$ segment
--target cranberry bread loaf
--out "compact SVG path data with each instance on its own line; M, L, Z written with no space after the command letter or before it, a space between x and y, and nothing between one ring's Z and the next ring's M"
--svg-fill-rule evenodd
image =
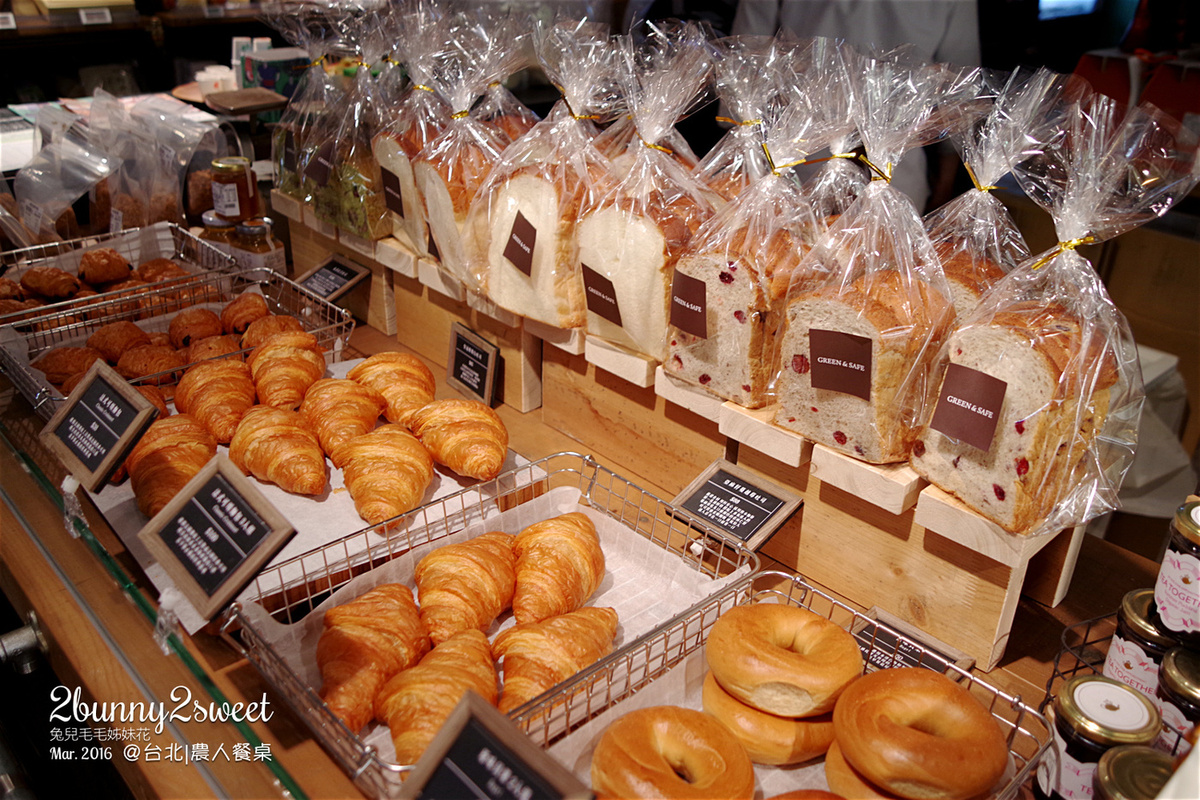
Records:
M785 329L781 336L776 391L780 401L774 423L815 441L870 463L883 464L905 460L916 435L916 409L925 399L931 363L951 325L953 314L949 299L927 283L916 279L906 282L899 272L888 270L858 279L840 293L829 287L803 292L789 299L786 309ZM870 340L869 391L866 398L827 388L814 388L810 331L833 331Z
M1015 533L1025 532L1047 517L1075 482L1083 457L1103 427L1117 373L1114 360L1101 342L1093 342L1084 354L1082 325L1060 306L1028 303L1007 308L986 322L968 324L951 334L943 351L949 362L985 373L1007 384L990 448L986 451L949 437L929 426L922 429L912 449L911 464L918 473L1005 529Z
M780 318L779 309L790 275L808 248L786 229L778 229L764 242L743 226L720 246L688 251L675 266L679 273L705 282L706 339L671 327L664 369L668 377L703 387L709 392L749 408L759 408L767 403L767 390L774 371L772 360Z
M962 249L952 250L945 248L941 253L943 271L950 286L951 296L957 319L962 320L974 310L983 294L1006 274L1002 268L991 260L981 256L975 257Z

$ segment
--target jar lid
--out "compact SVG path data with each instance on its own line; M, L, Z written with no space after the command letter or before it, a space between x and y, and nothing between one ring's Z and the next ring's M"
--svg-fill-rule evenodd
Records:
M1098 797L1104 800L1152 800L1156 798L1172 774L1172 758L1166 754L1147 745L1122 745L1111 748L1100 757L1095 776L1095 786Z
M235 226L234 222L225 219L218 215L214 208L202 213L201 218L203 226L207 228L231 229Z
M212 162L212 167L215 171L223 173L231 173L240 172L249 169L250 165L250 160L242 156L227 156L214 159Z
M1159 682L1164 688L1196 705L1200 705L1200 653L1178 646L1167 651L1163 658L1163 662L1159 673Z
M1200 502L1193 501L1184 504L1177 510L1173 523L1173 528L1195 545L1200 545Z
M257 217L244 220L237 224L236 231L238 234L249 235L256 235L269 234L273 226L273 221L267 217Z
M1087 739L1101 745L1134 744L1150 744L1155 740L1161 728L1161 717L1158 710L1145 695L1121 682L1100 675L1087 674L1074 676L1064 684L1055 699L1055 710L1068 726Z
M1150 620L1150 606L1154 599L1154 588L1149 588L1132 590L1124 596L1121 603L1121 616L1133 630L1147 640L1164 648L1170 648L1175 646L1179 643L1174 637L1162 631Z

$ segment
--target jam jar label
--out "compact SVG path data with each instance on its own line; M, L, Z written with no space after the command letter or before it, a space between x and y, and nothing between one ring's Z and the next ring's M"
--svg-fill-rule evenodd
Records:
M1157 749L1172 755L1184 755L1190 751L1191 746L1183 737L1191 728L1193 724L1175 704L1161 699L1159 703L1163 721L1163 729L1154 745ZM1175 751L1178 744L1178 752Z
M240 207L238 195L238 188L236 184L224 184L213 181L211 185L213 198L214 209L218 215L230 218L240 217Z
M1055 746L1047 750L1037 768L1037 780L1042 793L1048 797L1058 796L1068 800L1076 800L1080 798L1092 798L1094 794L1094 777L1097 767L1096 763L1079 762L1067 753L1066 744L1056 727L1051 724Z
M1159 617L1167 629L1178 632L1200 632L1200 558L1168 548L1162 561L1154 592L1154 599Z
M1153 700L1157 689L1158 681L1159 664L1136 643L1114 635L1103 668L1103 675L1119 681L1143 693Z

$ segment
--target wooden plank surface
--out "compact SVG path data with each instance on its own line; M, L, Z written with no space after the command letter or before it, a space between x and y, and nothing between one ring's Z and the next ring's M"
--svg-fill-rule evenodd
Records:
M822 445L814 444L809 468L812 474L827 484L836 486L893 514L901 514L913 507L921 490L929 484L907 464L875 465L860 461Z
M813 446L810 441L791 431L775 426L772 422L777 406L773 405L757 409L749 409L732 402L725 402L719 410L719 429L722 434L746 446L789 466L797 467L810 461Z
M584 355L588 362L638 387L649 387L654 385L657 361L641 355L632 353L595 337L586 337Z

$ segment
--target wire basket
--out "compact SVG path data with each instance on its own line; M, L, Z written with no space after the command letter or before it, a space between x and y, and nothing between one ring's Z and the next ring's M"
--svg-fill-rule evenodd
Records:
M145 329L166 331L172 315L185 308L206 304L223 305L249 289L261 292L271 313L295 316L334 361L340 361L355 324L352 315L296 283L268 269L258 268L232 272L211 272L165 280L133 293L114 292L46 307L48 313L0 328L0 367L43 419L50 419L65 398L45 380L43 374L29 366L40 354L54 347L83 344L95 330L113 321L139 321ZM130 384L153 384L169 390L189 364L179 369L131 379Z
M325 706L318 695L268 642L247 605L260 606L274 621L289 624L302 619L316 605L353 578L381 566L422 544L434 543L497 511L512 510L560 487L579 490L582 504L620 523L646 541L680 559L685 570L709 578L736 578L739 569L750 575L758 568L758 557L736 541L678 511L672 505L600 465L592 457L573 453L559 453L525 465L491 482L440 500L390 522L391 536L379 541L380 530L371 529L280 565L259 575L227 613L221 632L230 644L251 662L309 726L313 734L366 794L377 797L396 796L403 776L412 767L389 762L341 722ZM642 638L636 638L618 652L641 647Z

